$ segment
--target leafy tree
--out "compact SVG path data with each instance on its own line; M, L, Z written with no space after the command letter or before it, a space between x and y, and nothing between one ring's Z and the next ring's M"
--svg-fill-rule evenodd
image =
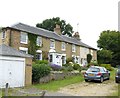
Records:
M57 24L61 26L61 31L63 35L67 35L71 37L73 32L73 27L68 23L67 25L65 20L61 20L59 17L53 18L55 17L48 19L44 20L42 23L38 23L37 22L36 27L39 27L50 31L54 31L54 29L56 25Z
M114 65L119 65L120 63L120 32L118 31L114 31L106 30L108 31L103 31L100 36L98 42L97 40L98 46L99 48L105 50L110 50L112 53L112 57L111 64Z
M87 54L87 62L90 63L92 59L92 55L91 54Z
M99 65L100 64L109 64L111 62L112 58L112 52L109 50L103 50L105 49L97 51L97 56Z

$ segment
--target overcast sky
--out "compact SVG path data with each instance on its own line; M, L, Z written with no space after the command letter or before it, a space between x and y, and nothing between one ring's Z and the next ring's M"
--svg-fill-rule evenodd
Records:
M78 31L83 42L95 48L97 48L97 41L101 32L104 30L118 30L118 1L120 0L0 0L1 5L0 6L0 26L2 26L3 27L12 25L18 22L21 22L29 25L34 26L38 23L41 23L43 20L48 19L54 17L59 17L72 25L75 31L79 30ZM78 22L79 24L78 29L77 26Z

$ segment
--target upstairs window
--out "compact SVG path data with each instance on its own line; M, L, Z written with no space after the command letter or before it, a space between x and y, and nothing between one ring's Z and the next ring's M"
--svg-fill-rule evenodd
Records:
M72 45L72 52L75 52L76 50L76 49L75 45Z
M2 33L2 39L5 39L6 35L4 30Z
M38 36L37 39L36 43L37 45L38 46L42 46L42 38Z
M27 44L28 42L28 37L27 33L21 32L21 34L20 43Z
M65 51L66 50L66 46L64 41L63 43L62 41L61 50Z
M55 40L51 39L50 42L50 48L55 49Z

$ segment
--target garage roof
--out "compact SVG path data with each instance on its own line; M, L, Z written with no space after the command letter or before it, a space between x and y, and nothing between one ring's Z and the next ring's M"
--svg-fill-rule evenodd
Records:
M26 54L11 47L4 44L3 44L1 45L0 46L0 55L5 56L10 56L21 57L25 57L32 58L34 56L27 54Z

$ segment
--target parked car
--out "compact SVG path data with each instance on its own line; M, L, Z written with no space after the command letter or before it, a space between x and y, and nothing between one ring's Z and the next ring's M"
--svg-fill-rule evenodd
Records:
M116 83L120 83L120 68L119 68L116 73L115 77L115 81Z
M106 68L98 66L92 66L89 68L88 69L85 73L84 76L85 81L88 82L90 80L96 80L101 82L101 84L104 80L108 79L109 81L110 77L110 70L109 72Z

